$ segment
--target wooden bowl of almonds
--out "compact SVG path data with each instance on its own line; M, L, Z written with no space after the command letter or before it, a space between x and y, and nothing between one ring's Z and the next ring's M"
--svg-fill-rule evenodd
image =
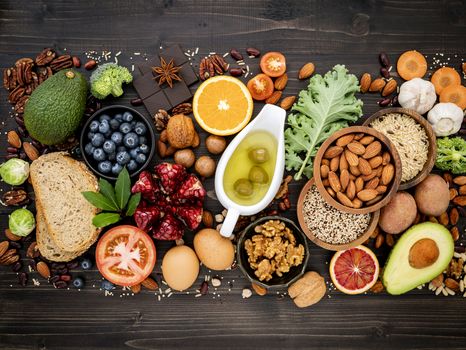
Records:
M314 176L316 187L327 203L342 211L354 214L364 214L374 212L387 205L399 188L401 177L401 160L395 147L387 137L372 128L361 126L354 126L339 130L330 136L319 149L315 158L314 167Z

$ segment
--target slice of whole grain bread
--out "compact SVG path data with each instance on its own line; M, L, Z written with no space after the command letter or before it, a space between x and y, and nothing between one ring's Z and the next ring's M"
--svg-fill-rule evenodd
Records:
M40 208L48 233L55 243L61 250L74 254L78 252L87 250L96 240L100 231L92 223L93 217L98 213L98 209L91 205L82 195L82 191L98 191L98 185L97 180L84 164L70 157L66 152L56 152L43 155L32 163L30 169L30 175L36 198L36 204Z

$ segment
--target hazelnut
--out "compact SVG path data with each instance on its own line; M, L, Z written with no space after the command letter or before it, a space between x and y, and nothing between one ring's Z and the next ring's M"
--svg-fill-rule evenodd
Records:
M226 146L227 143L225 138L220 136L213 135L209 135L206 140L206 144L207 150L211 153L216 155L221 153L225 150Z
M190 149L184 149L180 150L177 150L174 155L174 160L176 164L178 164L182 165L187 168L189 168L194 164L195 160L195 156L194 152Z
M182 114L178 114L171 117L168 122L166 130L167 134L168 142L175 148L181 149L189 147L192 145L196 134L192 120L188 117Z
M213 175L215 173L216 165L215 161L210 157L208 156L200 156L195 163L195 170L200 176L205 177L209 177Z

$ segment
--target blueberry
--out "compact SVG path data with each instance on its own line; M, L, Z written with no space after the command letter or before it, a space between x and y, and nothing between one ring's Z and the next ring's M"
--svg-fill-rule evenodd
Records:
M138 146L137 148L131 149L129 152L132 159L136 159L136 158L140 152L140 150Z
M91 142L94 147L101 147L105 140L104 138L104 135L100 134L101 133L97 133L92 137Z
M107 122L111 120L110 116L106 114L102 114L99 118L99 120L100 122L107 121Z
M111 140L106 140L103 145L103 149L106 153L110 154L115 152L116 148L116 147L115 143Z
M146 144L141 144L139 147L140 151L144 154L148 154L149 152L149 146Z
M111 170L112 174L117 175L120 173L123 168L121 164L116 163L113 165Z
M111 119L113 120L110 120L109 124L112 130L118 130L121 123L117 120L115 119Z
M137 134L140 135L144 135L146 133L147 129L145 124L141 122L137 122L134 129Z
M121 124L119 130L124 134L126 134L130 132L131 130L131 126L130 124L125 122Z
M133 120L133 116L130 112L126 111L127 112L124 112L122 117L123 121L127 122L131 122Z
M88 140L92 140L93 136L94 138L95 132L89 131L91 132L88 132L87 136ZM97 131L98 133L98 128Z
M147 144L147 138L144 136L140 136L139 139L139 143L140 145L145 144Z
M130 160L130 156L128 152L126 151L122 151L117 153L116 158L118 164L123 165L127 164Z
M111 170L112 165L110 161L103 161L98 164L98 170L103 173L109 173Z
M121 133L117 131L115 132L113 132L112 136L111 134L111 139L116 145L120 145L122 143L123 137L122 133Z
M103 121L99 124L99 132L104 134L110 131L110 126L108 121L105 120Z
M80 264L82 269L84 270L88 270L92 268L92 264L93 265L91 260L86 258L82 259L84 260L81 260Z
M84 280L82 278L78 277L76 277L72 282L73 286L76 288L80 289L84 287Z
M84 150L87 155L92 155L95 148L94 147L91 143L87 143L85 146Z
M89 130L92 132L96 132L98 131L99 123L97 120L93 120L89 125Z
M139 139L136 133L130 132L131 133L126 134L123 139L123 143L126 147L130 148L134 148L138 146L139 144Z
M124 121L123 120L122 116L123 117L121 113L119 113L115 115L114 118L115 119L120 122Z
M146 163L145 162L147 158L145 157L147 156L141 153L136 157L136 162L140 164Z
M97 161L101 161L105 160L106 156L102 148L95 148L93 152L93 158Z
M131 159L129 163L128 162L127 167L128 171L132 172L136 170L138 167L138 166L137 162L133 159Z
M116 153L114 152L109 154L108 155L108 160L113 162L114 161L116 160Z
M103 280L101 284L101 288L105 290L110 291L114 289L115 289L115 288L114 284L107 280Z

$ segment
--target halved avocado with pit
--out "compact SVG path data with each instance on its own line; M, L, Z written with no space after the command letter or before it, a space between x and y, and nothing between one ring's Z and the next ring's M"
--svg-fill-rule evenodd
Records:
M450 233L445 227L436 223L426 222L413 226L402 235L392 250L390 255L384 268L382 281L388 293L395 295L403 294L413 289L422 284L430 281L443 272L449 264L453 256L454 250L454 242Z

